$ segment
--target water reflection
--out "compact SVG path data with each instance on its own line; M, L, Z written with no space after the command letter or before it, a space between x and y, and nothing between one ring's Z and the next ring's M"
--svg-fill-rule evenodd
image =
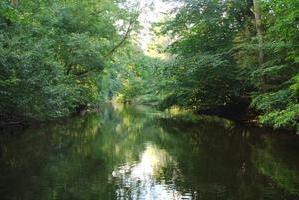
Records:
M144 106L135 107L116 105L110 106L102 106L101 112L91 114L84 117L76 117L60 123L47 124L39 128L32 128L25 131L14 131L12 135L4 131L0 137L0 194L1 200L12 199L31 200L78 199L192 199L259 200L265 199L276 200L284 199L289 200L299 199L299 141L298 137L282 134L272 134L260 129L252 129L236 127L231 122L214 118L194 118L186 120L182 117L167 117L157 111Z
M280 141L274 139L266 135L267 139L264 142L262 146L258 146L254 148L252 155L252 161L259 172L264 175L271 178L278 186L282 188L289 193L294 194L299 194L299 163L296 155L299 151L298 145L296 140L292 142L284 137L279 137Z
M125 165L119 167L112 172L112 176L118 184L119 187L116 192L117 194L117 199L159 199L163 200L174 199L181 199L189 194L183 195L180 191L176 190L175 186L172 182L176 179L180 177L179 169L178 169L177 164L173 159L167 152L166 150L160 149L156 146L151 144L147 144L144 151L141 155L139 162L135 163L129 163ZM173 174L172 181L170 180L166 183L163 177L162 178L164 169L168 167L168 165L174 165L172 174Z

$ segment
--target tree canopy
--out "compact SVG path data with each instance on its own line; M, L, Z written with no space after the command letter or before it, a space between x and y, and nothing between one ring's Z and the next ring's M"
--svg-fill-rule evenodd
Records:
M138 46L138 38L142 29L139 15L143 10L129 1L121 0L52 1L40 0L36 1L24 0L5 0L0 2L0 91L1 95L0 108L2 121L35 120L46 120L64 116L87 107L97 107L101 102L115 100L127 103L149 104L164 109L174 106L190 109L196 112L226 115L234 110L233 114L245 114L262 124L276 128L298 129L299 111L299 60L298 51L299 31L298 26L299 2L292 0L275 0L271 1L259 0L242 0L238 1L224 0L166 0L170 2L177 2L176 7L165 15L164 19L153 25L152 30L155 34L150 45L150 49L146 52Z

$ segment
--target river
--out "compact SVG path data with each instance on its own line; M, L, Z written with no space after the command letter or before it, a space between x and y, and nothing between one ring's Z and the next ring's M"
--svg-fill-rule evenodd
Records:
M104 105L99 112L71 118L21 130L2 130L0 137L0 200L94 200L125 199L166 200L183 199L216 200L292 200L299 199L299 137L295 135L274 132L257 128L246 128L228 121L213 117L199 117L195 119L180 117L169 117L149 107L140 106Z

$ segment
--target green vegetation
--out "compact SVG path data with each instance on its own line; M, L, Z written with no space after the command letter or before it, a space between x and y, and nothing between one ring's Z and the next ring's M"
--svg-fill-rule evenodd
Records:
M175 18L162 24L162 33L167 34L174 38L178 38L170 45L169 50L175 57L175 64L168 69L174 77L172 94L163 101L166 106L179 105L197 110L216 109L220 107L227 107L247 101L251 108L259 112L259 122L277 128L298 128L299 113L298 94L298 75L299 71L298 62L298 43L299 39L298 20L299 6L298 1L263 1L259 0L253 1L219 1L209 0L199 1L187 0L176 14Z
M107 0L93 1L95 0L81 1L74 0L70 1L47 1L43 0L35 1L27 1L0 1L0 84L1 99L0 104L1 118L5 120L21 120L26 119L45 120L64 116L88 106L96 106L101 98L100 91L103 68L113 66L113 57L127 40L129 35L137 27L136 13L121 8L118 2ZM120 21L124 22L122 26L117 27L115 24ZM120 34L123 30L126 34Z
M298 79L299 68L298 63L298 43L299 39L298 20L299 5L297 1L241 1L187 0L181 1L182 5L178 9L175 16L158 24L159 36L169 37L172 41L164 51L171 54L167 64L160 68L159 79L154 86L159 87L160 107L167 108L174 106L178 106L200 112L227 115L231 113L235 115L241 113L249 115L248 117L257 117L260 123L275 128L283 128L298 129L299 112Z
M299 32L298 28L299 2L294 0L275 0L271 1L257 0L242 0L238 1L222 0L177 0L177 7L152 28L156 33L146 54L136 45L141 27L138 16L142 10L124 0L51 1L5 0L0 3L0 99L1 121L46 120L69 115L70 113L89 107L97 107L100 102L114 100L126 103L147 104L156 106L164 109L177 106L199 112L225 115L239 113L255 118L264 125L276 128L299 129L299 64Z

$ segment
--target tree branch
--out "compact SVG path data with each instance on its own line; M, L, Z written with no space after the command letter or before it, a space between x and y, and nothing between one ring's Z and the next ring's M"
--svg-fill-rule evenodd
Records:
M132 18L129 22L129 23L128 27L124 36L119 43L112 48L105 56L105 58L108 58L112 56L115 51L123 45L125 41L129 38L130 34L133 29L133 25L135 21L135 18Z

